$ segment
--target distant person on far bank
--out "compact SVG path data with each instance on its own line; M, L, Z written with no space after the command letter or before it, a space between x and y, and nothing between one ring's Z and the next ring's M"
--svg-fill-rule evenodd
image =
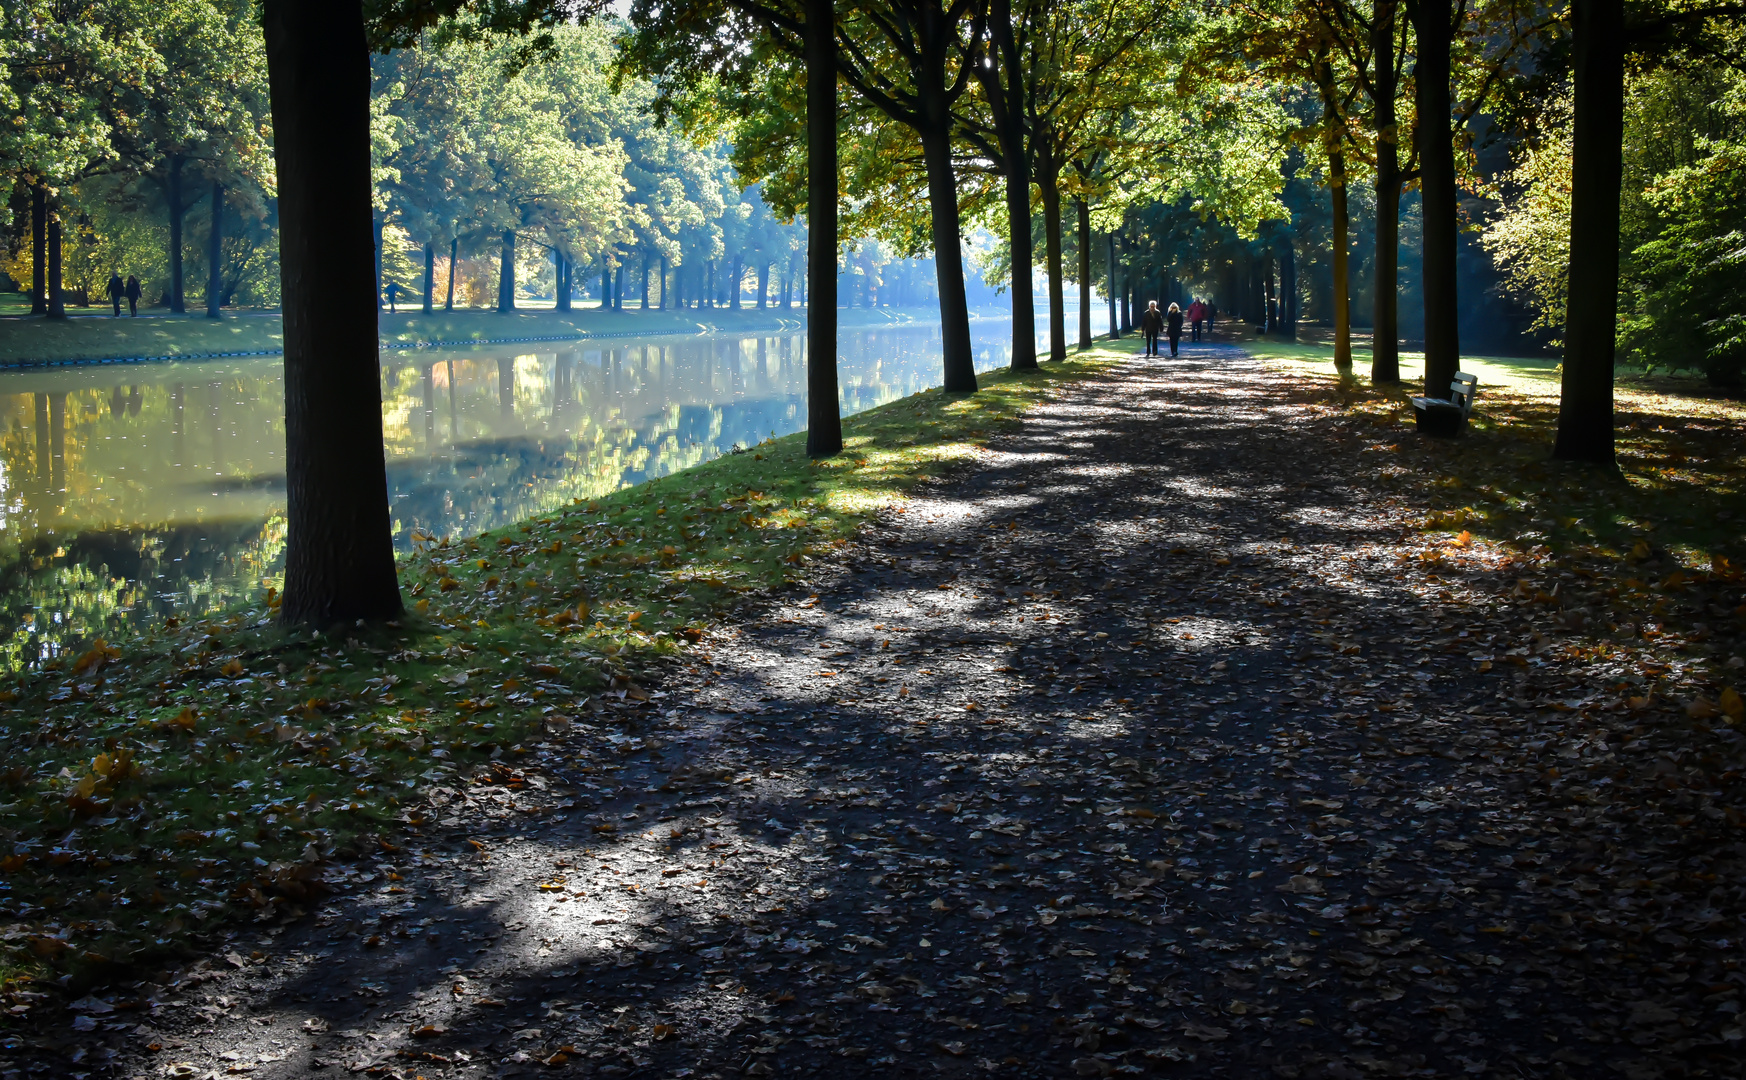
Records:
M1159 337L1163 327L1163 318L1158 306L1158 301L1149 301L1148 309L1142 314L1141 327L1145 341L1145 356L1150 357L1159 356Z
M130 317L137 317L137 306L142 295L142 291L140 283L136 276L129 275L125 284L125 294L128 304Z
M1191 342L1201 342L1202 324L1205 313L1205 305L1197 298L1191 302L1186 314L1191 327Z
M113 273L106 286L106 292L112 301L113 317L119 317L122 301L126 293L126 285L118 271Z
M1178 349L1184 321L1184 314L1178 303L1172 302L1169 307L1167 315L1168 327L1168 337L1170 349L1170 355L1175 358L1178 354Z

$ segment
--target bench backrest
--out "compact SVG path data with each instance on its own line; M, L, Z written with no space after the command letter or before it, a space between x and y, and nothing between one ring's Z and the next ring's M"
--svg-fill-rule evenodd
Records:
M1463 416L1470 414L1477 389L1477 377L1470 374L1457 371L1450 385L1450 401L1460 407Z

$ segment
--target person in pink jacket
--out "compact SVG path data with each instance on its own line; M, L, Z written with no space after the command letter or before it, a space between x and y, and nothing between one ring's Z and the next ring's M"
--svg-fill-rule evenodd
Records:
M1202 323L1205 316L1205 305L1196 297L1187 310L1187 317L1191 325L1192 341L1201 342Z

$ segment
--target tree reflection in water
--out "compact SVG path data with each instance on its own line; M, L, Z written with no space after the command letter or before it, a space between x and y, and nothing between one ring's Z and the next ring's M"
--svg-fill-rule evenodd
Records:
M120 623L170 614L200 615L228 605L276 573L283 550L283 390L277 359L110 368L91 367L0 374L0 668L32 663ZM397 544L409 548L412 533L469 534L668 473L799 427L805 417L804 335L578 342L558 352L426 351L386 354L383 363L385 447ZM844 413L855 412L938 385L938 328L844 330L838 354ZM188 383L204 384L207 423L189 425ZM1004 346L984 349L978 368L1004 366ZM437 422L438 395L447 400L446 437ZM992 323L985 340L1006 340Z

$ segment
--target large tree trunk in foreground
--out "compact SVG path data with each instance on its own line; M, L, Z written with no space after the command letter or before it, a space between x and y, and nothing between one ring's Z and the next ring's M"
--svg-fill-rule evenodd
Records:
M1432 397L1445 397L1460 363L1456 277L1458 213L1451 110L1451 52L1454 36L1454 16L1452 0L1413 0L1410 7L1418 42L1415 83L1423 230L1423 260L1422 283L1425 325L1425 394Z
M1375 0L1372 22L1371 46L1376 65L1373 77L1377 164L1375 180L1376 208L1374 267L1373 350L1372 383L1392 384L1400 382L1397 281L1401 182L1399 162L1399 132L1396 105L1398 82L1394 65L1397 0Z
M948 121L942 120L940 125L920 133L928 181L931 226L942 326L944 389L948 392L974 392L977 388L967 309L955 172L952 161ZM809 277L809 311L814 307L810 291L819 278L816 268ZM834 278L835 252L831 251L828 271ZM834 304L834 294L821 294Z
M1332 268L1335 341L1334 346L1334 362L1338 372L1350 375L1354 366L1351 348L1351 329L1348 257L1349 214L1344 157L1341 151L1333 151L1330 155L1330 186L1332 205Z
M837 255L838 155L836 120L837 86L835 64L834 0L807 0L804 49L807 74L808 261L807 356L807 454L814 459L833 456L843 449L837 365L836 259Z
M1574 5L1574 119L1567 316L1561 384L1561 405L1553 457L1604 464L1614 463L1613 397L1618 279L1619 210L1623 130L1623 6L1621 0L1594 0Z
M1049 294L1050 361L1064 361L1066 357L1066 334L1065 329L1062 238L1062 217L1056 170L1051 159L1046 157L1039 162L1038 181L1043 200L1046 258Z
M424 270L422 288L422 312L427 315L433 313L434 307L434 266L435 250L433 241L427 240L424 245Z
M221 260L222 256L222 213L224 194L224 185L215 179L212 185L211 197L212 201L208 242L208 280L206 290L206 314L209 319L221 318L222 290Z
M508 313L515 310L515 234L513 230L506 229L503 234L500 258L500 268L499 291L497 311L501 313Z
M288 623L326 626L353 620L391 618L402 611L393 551L384 460L376 305L373 289L369 55L360 0L264 0L263 16L274 127L279 208L283 320L288 539L282 618Z
M449 259L445 303L444 307L445 311L453 311L455 277L458 248L458 238L452 238Z
M66 318L64 302L62 275L62 235L61 224L57 213L49 218L47 233L47 317L57 319Z

